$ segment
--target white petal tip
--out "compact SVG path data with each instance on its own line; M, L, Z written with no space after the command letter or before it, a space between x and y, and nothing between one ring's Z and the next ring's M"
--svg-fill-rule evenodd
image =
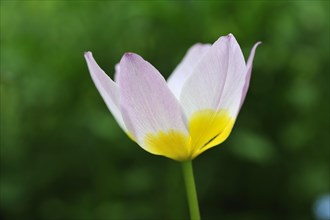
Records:
M256 42L252 48L252 51L251 52L253 55L254 56L255 51L260 44L263 44L261 43L263 42L260 41Z
M87 60L88 59L92 58L92 53L90 51L86 51L85 53L84 51L84 56Z
M139 60L143 59L137 54L132 52L126 52L122 57L120 63L124 62L128 62L129 63L134 62L138 60ZM122 65L121 63L120 65Z
M122 57L129 58L134 58L132 57L136 56L136 54L132 52L128 52L124 53L124 56Z
M123 61L127 61L125 62L129 61L129 62L133 60L138 57L138 55L132 52L125 52L123 56L122 57L121 62Z
M230 33L226 36L225 36L228 40L235 39L234 35L231 33Z
M231 33L227 34L229 35L224 36L224 39L230 42L232 41L236 41L236 40L235 36Z

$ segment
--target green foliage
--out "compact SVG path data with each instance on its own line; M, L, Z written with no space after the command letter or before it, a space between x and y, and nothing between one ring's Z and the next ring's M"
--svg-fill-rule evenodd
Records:
M132 51L141 55L156 67L167 77L182 58L188 48L196 42L214 42L219 36L234 33L246 57L253 44L260 39L263 43L257 50L249 93L237 121L232 134L225 143L204 153L194 161L196 183L200 198L201 214L204 219L245 220L312 219L312 206L317 197L329 192L329 42L329 1L293 1L289 2L241 1L138 1L1 1L1 79L0 83L1 95L1 143L0 218L13 220L28 219L62 220L149 219L179 220L189 218L184 186L179 164L164 158L150 155L129 140L112 118L91 80L83 56L84 51L90 50L103 69L112 77L115 65L125 51Z

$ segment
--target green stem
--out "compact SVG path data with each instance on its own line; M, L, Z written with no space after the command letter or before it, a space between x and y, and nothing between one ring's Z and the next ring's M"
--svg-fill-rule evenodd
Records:
M199 220L201 219L199 209L197 194L195 184L194 178L192 165L192 161L184 161L183 163L182 161L183 174L186 187L188 201L190 213L191 220Z

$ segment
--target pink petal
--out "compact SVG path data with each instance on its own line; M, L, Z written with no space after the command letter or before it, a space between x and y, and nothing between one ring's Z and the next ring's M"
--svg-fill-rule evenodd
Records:
M240 103L240 107L241 107L245 99L248 89L250 82L253 61L256 49L261 43L262 42L257 42L253 47L250 53L250 55L247 62L247 70L245 80L245 82L242 93L242 97Z
M238 43L233 35L229 35L230 37L230 47L229 58L228 69L227 73L226 80L219 103L217 107L218 110L221 109L229 110L233 118L236 118L239 111L239 105L241 98L242 94L242 90L245 82L246 66L244 57L241 49Z
M187 135L187 130L183 122L181 108L177 100L168 87L165 80L159 72L153 66L138 55L133 53L126 53L122 58L120 62L120 75L119 73L118 78L120 89L120 104L123 118L129 132L142 148L148 150L144 142L145 136L150 133L166 132L172 130L181 132Z
M191 74L195 67L203 56L211 46L210 44L202 44L198 43L198 44L193 45L187 52L180 64L178 65L170 76L167 81L168 85L171 90L175 95L179 99L180 95L182 87L186 80Z
M84 56L88 66L89 71L91 75L93 81L96 87L100 93L107 106L117 122L125 132L127 131L119 109L119 88L117 84L111 80L111 79L98 65L94 59L92 53L90 52L86 52Z
M194 113L200 110L207 109L211 109L216 111L220 109L225 109L235 113L239 103L241 94L238 96L236 90L242 90L244 81L244 76L246 69L244 58L241 50L234 36L230 34L231 35L220 37L205 54L196 66L191 74L183 86L180 98L181 103L188 118Z

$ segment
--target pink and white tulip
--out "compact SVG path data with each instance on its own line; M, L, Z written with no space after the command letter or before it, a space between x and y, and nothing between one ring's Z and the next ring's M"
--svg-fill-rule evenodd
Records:
M137 144L150 153L163 156L180 161L191 160L206 150L223 142L229 135L245 98L249 85L253 60L256 48L261 42L255 44L246 63L241 49L233 35L221 36L214 44L195 44L190 48L180 64L176 68L167 81L163 77L157 69L138 55L133 53L125 53L116 67L115 82L100 68L94 59L91 52L86 52L85 56L91 76L97 88L109 109L120 126Z

